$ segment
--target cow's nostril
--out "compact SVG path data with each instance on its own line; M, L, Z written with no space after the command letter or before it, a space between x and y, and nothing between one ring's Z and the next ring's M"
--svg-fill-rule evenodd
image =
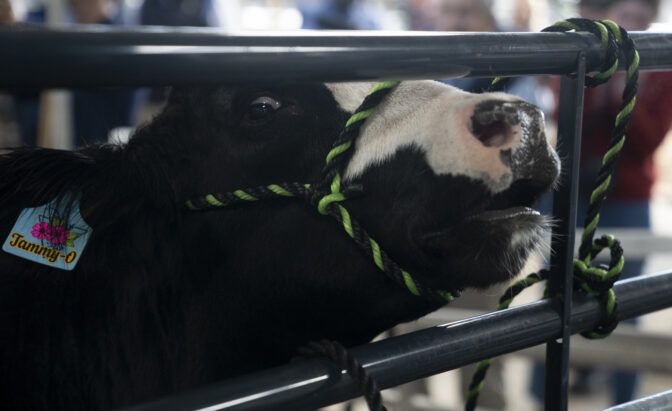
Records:
M500 147L512 141L514 138L521 120L520 117L521 112L520 107L521 102L517 101L487 100L479 103L474 106L471 118L470 130L474 136L486 147Z
M488 124L479 124L475 123L473 129L473 133L478 140L482 142L487 147L498 147L504 145L509 141L512 131L511 126L504 121L495 121Z

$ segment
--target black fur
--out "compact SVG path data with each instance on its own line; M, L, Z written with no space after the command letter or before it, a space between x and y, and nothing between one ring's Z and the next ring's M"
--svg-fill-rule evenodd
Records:
M0 252L0 401L6 409L105 409L132 404L288 361L302 344L322 338L335 339L348 346L364 343L392 325L419 317L438 308L388 280L329 217L321 216L301 200L280 199L229 207L222 210L193 213L184 211L184 201L199 195L285 181L314 182L323 166L325 155L348 117L323 85L284 85L259 88L175 89L165 110L150 124L140 129L126 146L94 146L71 152L45 149L17 149L0 157L0 235L6 238L20 211L71 193L81 194L81 213L94 231L75 271L56 270ZM509 194L492 199L483 184L466 178L433 175L420 152L410 147L383 165L368 170L360 179L367 193L344 204L399 265L427 284L446 289L486 285L509 278L510 271L489 266L502 258L500 252L483 248L483 234L507 242L513 228L489 228L481 223L464 223L464 217L476 210L532 202ZM257 121L249 112L250 102L261 95L280 99L283 108ZM447 256L424 249L427 233L438 230L451 248ZM472 251L478 248L485 264L476 264Z

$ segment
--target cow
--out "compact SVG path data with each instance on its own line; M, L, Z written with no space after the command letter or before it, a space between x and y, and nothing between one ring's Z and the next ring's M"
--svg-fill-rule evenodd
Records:
M256 86L174 87L164 109L150 123L139 128L127 144L89 146L72 151L34 148L13 149L0 157L0 232L7 248L0 252L0 400L6 409L106 409L133 404L287 362L307 341L334 339L348 347L364 343L398 323L414 320L440 307L442 303L415 295L389 279L331 217L322 215L301 198L277 198L193 213L184 205L194 197L283 182L315 183L324 168L325 157L348 119L372 89L371 83L275 83ZM403 81L384 98L363 125L343 171L342 180L360 191L341 203L387 254L419 283L431 288L456 292L467 287L482 288L514 278L548 227L547 219L531 207L557 181L560 161L545 136L543 114L532 105L505 93L470 94L435 81ZM78 255L57 253L53 264L76 262L73 270L54 267L42 247L78 240L58 218L39 222L29 234L13 232L24 210L39 209L53 217L60 208L79 212L88 242ZM13 247L31 255L25 258L11 252Z

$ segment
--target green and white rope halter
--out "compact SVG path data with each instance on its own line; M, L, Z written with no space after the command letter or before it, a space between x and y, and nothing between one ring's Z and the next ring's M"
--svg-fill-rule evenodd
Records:
M366 120L374 113L375 109L387 94L400 83L395 81L379 82L367 96L364 101L348 119L343 130L327 154L321 180L316 184L288 183L280 183L236 190L224 193L212 193L186 201L187 210L196 211L225 207L229 205L254 202L266 199L289 198L302 198L317 207L317 212L322 215L330 215L338 221L347 235L356 242L378 268L414 295L421 296L438 303L444 304L453 300L454 296L452 292L425 287L420 283L407 271L399 267L381 247L377 241L371 238L341 203L349 198L349 194L361 191L361 187L354 185L344 186L341 173L352 153L352 146Z

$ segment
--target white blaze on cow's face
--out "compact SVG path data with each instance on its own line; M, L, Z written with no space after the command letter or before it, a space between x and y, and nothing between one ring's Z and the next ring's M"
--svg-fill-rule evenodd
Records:
M524 178L541 170L556 174L560 163L545 137L543 115L539 110L515 96L503 93L471 94L435 81L406 81L400 83L383 101L367 120L356 143L356 147L345 173L345 179L355 179L368 168L378 165L390 158L400 149L413 146L423 152L430 167L438 175L461 175L483 182L493 194L506 190L515 179ZM331 83L327 86L342 109L349 112L355 111L376 83ZM544 161L548 164L534 164Z

